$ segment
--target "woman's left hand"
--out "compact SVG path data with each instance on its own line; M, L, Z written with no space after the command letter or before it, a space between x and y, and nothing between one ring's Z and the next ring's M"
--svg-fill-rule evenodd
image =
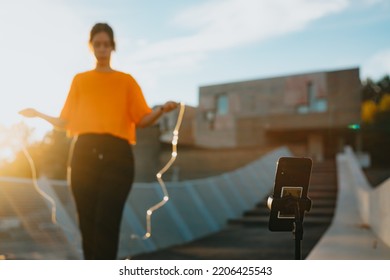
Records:
M161 108L163 113L167 113L175 109L179 106L179 103L173 101L169 101L165 103Z

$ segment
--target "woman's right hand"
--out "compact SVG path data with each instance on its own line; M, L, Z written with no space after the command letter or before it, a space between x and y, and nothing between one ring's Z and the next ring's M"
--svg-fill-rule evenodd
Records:
M27 108L25 109L24 109L20 111L19 110L19 114L20 114L25 117L32 118L37 117L39 116L39 112L36 110L32 108Z
M20 111L18 113L25 117L30 118L38 117L48 122L58 129L65 129L66 127L67 122L58 117L53 117L40 112L32 108L27 108Z

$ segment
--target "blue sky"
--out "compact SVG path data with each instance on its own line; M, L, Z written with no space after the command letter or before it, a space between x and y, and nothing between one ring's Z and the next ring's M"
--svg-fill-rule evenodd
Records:
M87 46L89 30L95 22L108 22L115 30L118 50L113 56L112 67L130 73L139 81L149 105L156 105L168 100L180 101L196 106L198 102L198 87L204 85L309 72L360 67L361 78L371 77L377 79L390 72L390 1L386 0L172 0L160 1L112 0L108 1L96 0L16 0L10 1L0 0L0 28L1 34L0 55L1 95L0 126L2 130L21 120L16 112L25 107L34 107L48 114L58 115L67 94L73 74L93 68L94 60ZM27 124L35 128L38 134L50 129L49 125L37 120L25 120Z

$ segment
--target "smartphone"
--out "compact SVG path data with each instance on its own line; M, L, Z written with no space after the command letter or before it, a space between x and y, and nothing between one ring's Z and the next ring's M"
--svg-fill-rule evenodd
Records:
M280 198L291 196L298 199L303 198L307 198L312 166L312 161L310 158L294 157L280 157L277 163L273 195L273 200ZM275 207L276 203L271 205L270 209L269 228L270 231L292 231L294 226L295 214L294 207L289 207L280 209L279 207ZM305 209L300 209L300 219L303 221Z

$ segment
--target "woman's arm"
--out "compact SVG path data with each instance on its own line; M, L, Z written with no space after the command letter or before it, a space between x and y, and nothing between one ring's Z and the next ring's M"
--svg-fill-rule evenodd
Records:
M32 118L37 117L42 119L48 122L54 126L56 128L61 129L65 129L66 125L66 121L65 121L62 119L55 117L50 116L42 113L32 108L27 108L20 111L19 114L23 115L25 117Z
M160 107L148 114L143 117L137 125L137 127L141 127L142 128L147 127L154 124L163 114L171 111L177 108L178 107L178 103L171 101L169 101L164 104L164 105Z

